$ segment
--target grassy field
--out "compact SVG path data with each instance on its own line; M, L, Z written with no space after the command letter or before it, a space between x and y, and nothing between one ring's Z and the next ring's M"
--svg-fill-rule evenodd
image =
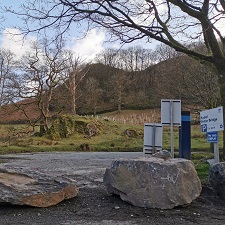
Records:
M127 110L119 114L115 112L97 116L98 117L83 117L84 119L101 121L101 132L97 135L91 137L81 132L76 132L67 138L63 138L56 140L49 139L48 136L40 137L33 135L30 128L23 125L0 125L0 154L28 152L41 152L64 151L143 151L144 122L156 123L160 122L159 114L158 110L144 110L136 111ZM213 154L209 143L207 143L205 134L201 133L199 125L192 125L191 130L191 147L192 151L191 156L201 179L205 181L207 177L209 166L206 160L213 157ZM170 150L170 132L169 127L164 127L163 134L163 149ZM178 127L174 127L174 138L175 156L177 157L179 153L179 131ZM219 146L222 147L222 133L220 133L220 139ZM133 135L129 136L126 131L133 132Z
M119 114L115 112L102 115L95 117L86 117L92 120L96 120L101 121L102 127L100 134L90 137L82 133L77 132L73 135L67 138L63 138L56 140L50 140L47 136L43 137L34 136L32 132L27 132L32 129L23 125L0 125L0 153L4 153L20 151L81 151L82 146L85 145L90 146L85 150L98 151L142 151L143 146L144 124L145 122L156 123L160 123L159 112L156 110L126 110ZM193 152L210 153L210 145L206 140L206 135L200 132L200 125L191 125L191 148ZM163 127L163 149L170 149L170 131L169 127ZM179 131L178 127L174 127L174 143L175 151L178 152L179 146ZM135 130L137 134L135 137L130 137L125 134L125 130ZM222 132L220 132L220 136L219 147L222 147Z

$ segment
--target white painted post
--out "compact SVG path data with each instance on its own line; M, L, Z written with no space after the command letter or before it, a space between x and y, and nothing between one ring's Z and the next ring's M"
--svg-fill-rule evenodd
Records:
M153 124L152 129L153 127L152 138L152 154L156 153L155 152L155 137L156 133L155 135L156 128L155 130L155 124Z
M215 143L214 144L214 159L215 161L213 162L218 163L219 161L219 151L218 142L217 142Z
M170 101L170 136L171 150L171 154L174 159L174 141L173 126L173 101Z

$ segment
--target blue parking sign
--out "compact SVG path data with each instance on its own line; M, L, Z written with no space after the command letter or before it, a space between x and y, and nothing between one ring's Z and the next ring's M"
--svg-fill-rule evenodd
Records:
M218 141L218 132L208 132L207 135L207 142L212 143L217 143Z
M201 132L207 132L207 124L202 124L201 127Z

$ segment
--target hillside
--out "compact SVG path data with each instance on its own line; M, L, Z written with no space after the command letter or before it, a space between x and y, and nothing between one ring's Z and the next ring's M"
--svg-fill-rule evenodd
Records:
M2 106L0 112L0 123L2 124L15 123L19 123L29 120L27 119L34 120L39 119L40 115L38 108L33 99L29 99L27 100L20 101L15 104L10 104Z
M88 65L82 70L87 71L85 76L79 80L79 74L77 75L76 100L76 105L77 113L82 115L91 114L96 114L123 109L142 109L155 108L160 106L160 100L164 98L171 99L181 99L184 104L201 106L207 108L217 104L219 99L217 80L215 75L210 68L200 64L185 56L182 56L170 59L151 66L142 71L126 71L101 64L96 64ZM17 123L30 119L35 120L40 117L40 113L34 99L29 99L18 102L16 105L11 104L3 106L0 111L0 123L6 123L12 122ZM71 113L71 97L64 84L56 86L49 108L50 110L50 115L67 113Z

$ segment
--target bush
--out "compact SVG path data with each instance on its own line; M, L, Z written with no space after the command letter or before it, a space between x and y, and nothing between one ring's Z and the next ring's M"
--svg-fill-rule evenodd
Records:
M92 121L90 123L86 124L85 129L85 134L89 136L90 137L97 135L101 133L103 129L102 130L103 124L99 121L96 120Z
M54 120L52 127L50 129L49 134L51 139L53 140L57 140L61 138L66 138L73 134L74 134L75 130L75 117L70 115L64 115Z
M64 115L55 119L51 128L50 127L49 135L52 140L58 140L62 138L67 138L72 135L76 132L88 135L88 137L91 137L101 133L103 129L103 124L99 121L85 117L74 116L70 115Z

